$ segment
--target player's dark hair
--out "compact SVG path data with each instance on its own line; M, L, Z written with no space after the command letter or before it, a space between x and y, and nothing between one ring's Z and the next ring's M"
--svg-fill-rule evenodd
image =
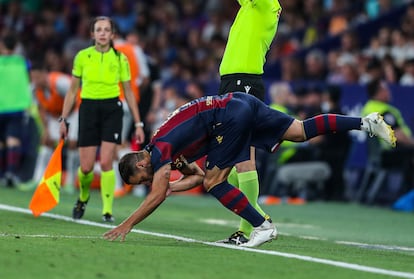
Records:
M96 22L102 20L106 20L110 22L111 28L112 33L116 34L116 27L115 23L110 17L104 16L98 16L93 19L90 25L90 32L93 33L94 31L95 26ZM110 40L110 46L118 57L120 55L119 51L115 49L114 45L113 40ZM93 45L95 44L95 40L92 41Z
M369 98L371 98L375 97L381 85L381 80L377 79L374 79L367 84L366 89L367 93Z
M129 179L132 176L137 172L136 165L136 163L141 161L145 159L144 152L146 151L138 151L140 152L135 152L129 153L123 156L119 161L118 168L119 168L119 172L123 181L128 184L130 184Z

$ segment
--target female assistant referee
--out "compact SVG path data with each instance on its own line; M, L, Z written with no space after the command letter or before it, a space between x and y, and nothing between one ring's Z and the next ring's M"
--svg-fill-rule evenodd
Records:
M140 119L138 107L130 86L130 69L126 56L113 47L113 39L115 30L113 21L108 17L101 16L94 19L91 24L91 34L93 41L93 45L78 52L74 59L71 86L68 93L65 97L62 114L60 118L60 136L66 138L69 126L66 119L75 103L78 91L81 86L81 103L79 111L79 133L78 144L80 159L80 167L78 171L80 186L79 197L73 209L73 219L80 219L84 214L90 195L90 186L94 176L93 170L99 145L99 160L101 168L101 195L103 204L102 213L104 222L114 222L112 213L115 184L115 173L112 166L115 157L116 145L121 143L122 119L123 114L121 101L119 100L120 90L119 83L123 86L126 100L135 122L135 135L138 142L142 143L144 139L143 124Z

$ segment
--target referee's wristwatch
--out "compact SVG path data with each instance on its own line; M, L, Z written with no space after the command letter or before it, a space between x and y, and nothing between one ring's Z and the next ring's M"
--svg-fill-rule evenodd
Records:
M67 129L69 126L69 121L68 123L67 119L62 116L60 116L58 120L59 123L64 122Z
M142 129L144 127L144 123L141 121L142 122L137 122L134 124L135 128L141 127Z

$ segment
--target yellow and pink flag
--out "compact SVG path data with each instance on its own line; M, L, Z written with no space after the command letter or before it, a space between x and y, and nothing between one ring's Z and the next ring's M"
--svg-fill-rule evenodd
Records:
M43 176L32 197L29 207L35 217L39 216L43 213L52 209L59 203L61 183L62 171L62 150L65 140L61 139L52 155L46 168Z

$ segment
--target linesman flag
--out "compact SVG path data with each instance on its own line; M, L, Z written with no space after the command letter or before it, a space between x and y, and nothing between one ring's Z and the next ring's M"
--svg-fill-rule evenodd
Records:
M52 155L46 168L43 176L41 181L37 187L32 197L29 207L35 217L39 216L43 213L50 210L54 207L59 203L59 199L61 183L62 169L62 150L65 140L61 139Z

